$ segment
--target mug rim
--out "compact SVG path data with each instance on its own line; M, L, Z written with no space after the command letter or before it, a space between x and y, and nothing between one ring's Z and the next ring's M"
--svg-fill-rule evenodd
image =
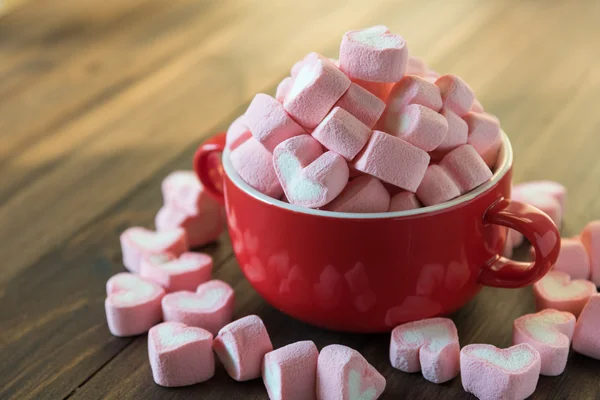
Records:
M502 146L498 157L497 166L490 180L471 191L463 195L451 200L440 204L402 211L374 213L357 213L339 212L315 209L308 208L284 202L280 200L272 198L256 190L243 181L232 166L229 157L230 151L227 147L223 152L222 161L223 169L228 177L238 188L261 202L277 207L298 213L323 217L346 219L389 219L401 217L417 216L442 211L452 208L472 200L489 190L497 184L511 168L513 160L513 151L509 138L502 129Z

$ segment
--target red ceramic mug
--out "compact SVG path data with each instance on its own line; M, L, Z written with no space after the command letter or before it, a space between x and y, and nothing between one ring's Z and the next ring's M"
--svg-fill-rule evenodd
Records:
M513 153L508 138L504 134L503 145L496 170L491 180L473 191L447 203L403 212L367 214L340 213L302 208L266 196L249 187L237 174L230 163L223 133L200 145L194 159L194 167L206 190L225 205L231 239L235 254L245 276L260 295L279 310L302 321L334 330L357 332L382 332L408 321L448 314L458 309L475 296L483 285L510 288L524 287L540 279L551 267L557 258L560 246L560 236L554 223L538 209L510 200ZM532 263L517 262L501 256L507 230L507 226L520 232L533 244L537 259Z

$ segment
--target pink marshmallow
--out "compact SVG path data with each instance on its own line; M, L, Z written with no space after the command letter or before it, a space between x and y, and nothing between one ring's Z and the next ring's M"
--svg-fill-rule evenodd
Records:
M226 147L231 150L235 149L241 144L253 136L246 123L244 114L232 122L227 131L226 136Z
M396 82L400 80L406 71L408 59L408 49L405 41L401 36L391 33L388 28L382 25L378 25L368 28L346 32L343 37L340 48L340 67L349 77L376 82Z
M386 380L373 366L368 363L360 353L348 347L334 344L325 347L320 352L317 365L316 394L316 400L378 399L385 389Z
M303 59L296 62L292 67L290 71L291 78L295 78L298 74L302 67L306 62L310 62L309 63L313 62L322 56L315 52L309 52ZM330 58L329 62L330 61L333 63Z
M435 150L437 152L446 153L461 145L466 144L468 139L468 126L466 122L455 113L447 109L443 109L439 112L446 120L448 128L445 137Z
M484 111L484 109L482 105L479 101L479 100L475 98L473 102L473 104L470 111L472 112L479 113L483 113Z
M165 293L163 288L152 282L133 274L127 273L119 273L109 279L106 286L107 296L105 303L105 309L108 326L110 331L113 335L122 337L138 335L146 332L153 326L161 321L162 315L160 304Z
M368 127L372 128L381 116L385 108L385 102L375 95L366 89L355 83L352 83L346 92L342 96L335 105L347 111Z
M387 99L387 105L385 113L390 112L398 113L405 107L410 104L418 104L431 109L437 112L442 108L442 100L439 88L435 85L418 76L411 75L407 75L394 85L391 90Z
M267 331L262 320L257 315L250 315L233 322L222 328L214 341L214 350L230 377L237 381L246 381L260 377L263 358L266 354L272 351L273 347Z
M600 360L600 295L595 293L589 300L576 323L573 339L573 349L578 353Z
M391 89L394 84L385 82L371 82L353 78L352 82L358 85L380 99L385 102L389 94Z
M459 365L460 349L457 330L452 320L444 318L432 318L404 324L397 327L392 331L390 350L390 360L393 367L402 371L410 373L421 371L425 379L434 383L442 383L452 379L459 374Z
M273 167L273 158L271 153L267 150L255 139L251 138L230 153L230 160L232 165L240 177L249 185L258 191L268 196L275 198L279 198L283 194L283 190Z
M162 300L162 308L164 320L171 322L180 322L189 326L193 326L205 329L213 334L215 334L227 324L231 322L234 305L234 290L226 283L219 280L212 280L199 285L195 293L190 291L180 291L167 294Z
M276 148L273 154L274 167L289 202L295 204L311 208L321 207L333 200L343 189L348 182L349 172L348 166L343 157L336 153L329 151L324 153L320 144L310 135L303 135L285 141Z
M576 320L573 314L550 309L546 309L535 314L527 314L515 320L513 326L513 344L527 343L540 353L541 366L540 375L555 376L562 374L566 366L569 352L571 338L572 338Z
M537 197L548 196L554 198L559 203L562 210L564 212L566 202L567 192L566 188L560 183L549 180L541 180L537 181L531 181L518 184L513 187L513 193L516 193L518 197Z
M437 204L443 203L459 196L460 196L460 190L444 169L438 165L430 165L427 170L416 192L417 197L425 206L429 206Z
M422 180L430 160L429 155L424 151L399 138L393 136L380 131L373 131L372 135L364 149L355 159L353 166L358 170L371 175L406 190L415 192Z
M284 100L287 94L290 90L292 86L293 81L292 77L286 77L277 86L275 98L278 102L283 103Z
M382 122L384 127L384 131L402 139L428 152L437 148L443 141L446 135L448 128L447 120L440 114L424 106L416 104L410 104L397 113L391 111L386 114L386 119Z
M270 400L309 400L315 398L316 373L318 357L319 353L315 344L311 341L300 341L283 347L265 354L262 369L262 377Z
M259 142L271 153L279 143L285 140L298 135L306 133L302 127L288 115L281 103L267 94L260 93L256 94L245 113L245 121L255 139Z
M350 162L366 144L371 134L371 129L360 121L347 111L339 107L335 107L321 122L313 131L312 136L322 144L326 148L339 154Z
M473 146L481 156L489 167L493 168L496 163L500 149L502 145L502 137L498 120L486 113L475 113L469 112L463 117L468 126L468 138L467 143Z
M441 76L435 81L435 85L439 87L444 107L452 111L461 117L462 117L470 111L475 98L473 91L468 85L468 84L456 75L449 74Z
M342 192L333 201L326 205L324 209L331 211L353 213L371 213L388 212L390 201L390 196L387 190L378 179L368 175L364 175L349 182Z
M473 344L465 346L461 351L460 358L461 377L464 390L475 395L479 400L488 400L525 399L534 393L538 382L541 365L540 354L531 346L525 343L516 345L506 349L500 349L490 344Z
M390 202L390 206L388 210L390 212L403 211L415 209L422 207L422 206L414 193L406 191L402 191L392 196Z
M181 228L185 230L187 241L190 248L196 248L217 240L223 231L225 226L225 217L222 206L215 204L208 207L204 207L200 213L188 213L178 208L165 205L158 211L155 217L155 224L157 231L161 232Z
M521 202L532 205L547 214L558 227L560 227L562 223L562 218L563 212L560 203L555 198L544 192L527 190L523 190L519 185L515 185L512 191L512 199Z
M467 193L489 180L492 176L492 172L472 146L468 145L461 145L444 156L439 165L446 170L448 174L454 181L460 190L461 194Z
M177 258L169 254L151 255L144 257L141 262L140 275L162 286L167 292L171 292L185 290L195 290L200 284L209 280L212 272L213 264L212 257L203 253L185 252Z
M307 129L314 129L329 112L334 105L342 96L350 86L351 82L349 78L327 59L319 56L306 59L294 79L292 85L283 102L283 107L295 120Z
M224 208L205 191L197 176L194 171L189 171L183 170L181 171L175 171L168 175L162 182L161 187L164 203L165 205L177 208L182 210L189 214L203 214L206 212L214 212Z
M184 324L172 322L166 322L155 326L148 332L148 350L150 363L154 380L156 384L167 387L177 387L191 385L205 381L213 377L215 369L214 355L212 349L213 335L204 329L193 327L189 327Z
M428 68L426 63L421 58L413 56L409 56L407 65L406 74L409 75L415 75L423 77L427 74Z
M567 273L572 279L580 279L587 280L590 276L590 261L585 247L580 240L563 238L561 240L561 246L558 258L554 265L553 270L560 271Z
M590 262L590 280L600 287L600 220L590 222L586 225L581 234L581 240L588 254Z
M540 280L533 285L533 290L537 310L541 310L549 308L569 312L576 316L580 314L583 308L591 296L597 292L596 286L591 282L584 280L572 280L567 273L559 271L550 271Z
M131 227L124 231L120 236L123 259L123 263L127 269L135 273L139 272L142 258L146 255L168 253L178 256L188 250L188 247L185 230L180 228L167 231L156 232L140 227Z

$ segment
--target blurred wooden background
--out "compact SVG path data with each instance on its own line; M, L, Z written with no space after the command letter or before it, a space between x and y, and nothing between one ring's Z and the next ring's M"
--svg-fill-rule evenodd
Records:
M267 396L261 382L235 383L220 368L212 381L173 391L152 384L144 337L121 339L110 336L104 318L104 284L110 275L122 270L118 234L130 225L150 226L161 202L159 183L170 170L191 168L191 158L200 141L223 129L243 111L255 92L272 92L294 62L312 50L335 57L344 31L382 23L407 39L411 53L423 57L436 71L457 73L469 82L488 111L497 114L515 149L515 181L548 178L564 183L570 190L564 235L576 234L588 220L600 218L599 185L600 114L597 99L600 87L600 2L593 0L418 0L247 1L37 0L16 6L0 17L0 361L0 399L143 398L261 399ZM387 359L388 335L351 335L328 332L296 322L268 306L252 290L239 271L226 234L219 243L204 249L215 257L216 276L233 284L237 294L236 318L253 312L264 318L276 347L301 339L313 339L319 347L336 342L356 348L386 376L388 386L383 399L471 398L463 392L459 378L441 386L428 383L418 374L407 375L392 369ZM454 316L463 344L481 342L509 346L513 319L534 309L530 289L506 290L488 288ZM541 377L534 399L600 399L600 362L572 354L566 373L557 378Z

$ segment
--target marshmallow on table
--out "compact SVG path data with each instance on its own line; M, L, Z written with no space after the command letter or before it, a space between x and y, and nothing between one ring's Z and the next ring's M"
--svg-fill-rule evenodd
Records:
M580 236L589 256L591 272L590 276L590 280L600 287L600 220L594 221L587 224L583 230Z
M408 373L422 371L424 378L434 383L442 383L454 378L459 374L459 367L460 347L456 327L452 320L444 318L431 318L401 325L392 330L390 350L390 360L393 367Z
M475 395L479 400L504 400L509 399L522 400L533 394L537 386L541 365L540 354L529 344L522 343L503 350L492 345L484 344L474 344L465 346L460 353L460 360L461 378L464 390Z
M226 147L231 150L235 149L241 144L252 136L252 134L249 129L245 121L244 114L232 122L227 131L226 136Z
M322 147L311 135L302 135L282 142L275 150L273 154L273 162L275 170L287 198L290 203L312 208L321 207L333 200L343 189L348 182L349 172L348 165L342 156L331 151L323 153Z
M573 314L552 309L546 309L537 313L525 315L515 320L513 326L513 344L527 343L540 353L541 366L540 375L555 376L562 374L566 366L569 352L571 338L572 338L576 320Z
M213 264L212 257L204 253L186 252L181 255L177 258L169 254L148 255L142 259L140 271L140 275L162 286L167 292L171 292L185 290L195 290L200 284L209 280L212 272Z
M454 112L461 117L468 113L471 109L475 98L474 93L467 83L457 76L455 75L449 74L440 76L435 82L435 84L440 90L441 98L442 96L443 107L448 109Z
M444 169L457 185L460 190L461 194L466 193L479 186L488 180L492 177L492 172L472 146L467 144L458 147L444 156L439 165Z
M567 192L566 188L561 184L557 182L549 180L540 180L538 181L531 181L518 184L513 187L513 192L519 196L525 198L533 198L547 196L554 198L559 203L562 210L564 211L566 202Z
M230 377L237 381L246 381L260 377L263 358L266 354L272 351L273 347L267 331L262 320L257 315L250 315L235 321L227 325L220 330L214 341L214 350Z
M284 101L285 97L291 88L293 81L292 77L285 77L278 85L276 91L275 99L279 102L281 103Z
M273 157L271 153L254 138L250 138L230 153L230 160L232 165L243 181L258 191L268 196L275 198L279 198L283 194L283 190L273 167Z
M446 153L461 145L466 144L468 139L468 126L466 122L455 113L447 109L443 109L439 112L446 120L448 128L445 136L441 143L435 148L435 152Z
M200 328L187 326L181 323L171 322L165 322L151 328L148 334L148 350L150 363L154 380L156 384L167 387L177 387L191 385L205 381L213 377L215 369L214 355L212 350L213 336L210 332Z
M446 135L448 128L448 124L444 116L424 106L416 104L410 104L397 113L390 110L385 114L385 119L381 123L384 131L408 142L428 152L437 148L443 141Z
M371 213L388 212L390 201L390 196L387 190L377 178L368 175L364 175L349 182L342 192L331 202L324 207L326 210L339 212L358 213Z
M234 305L234 291L229 285L222 281L218 280L212 280L207 282L200 284L195 292L187 291L181 291L170 293L164 296L162 300L162 305L163 317L165 321L174 322L180 322L189 326L193 326L205 329L215 335L222 327L231 322Z
M225 226L225 219L223 207L216 203L207 207L203 207L201 212L195 213L189 213L176 207L165 205L158 211L155 217L155 226L157 231L161 232L181 228L185 230L188 246L191 248L196 248L217 240L223 231Z
M386 386L386 380L373 366L368 363L360 353L348 347L340 345L329 345L322 349L318 357L316 385L316 394L317 400L335 400L364 399L373 400L379 398Z
M366 144L371 134L371 129L343 108L338 107L334 107L330 113L322 120L312 133L312 136L326 148L344 157L346 160L351 161L360 151Z
M401 36L391 33L387 27L382 25L378 25L368 28L346 32L342 39L339 58L341 70L351 77L374 82L398 82L405 73L408 60L408 51L406 43Z
M424 151L401 139L380 131L373 131L368 143L363 150L355 159L353 163L354 168L368 174L406 190L415 192L422 180L430 160L429 155Z
M435 85L418 76L408 75L404 77L392 87L386 101L387 105L385 113L390 112L399 112L405 107L410 104L418 104L431 109L436 112L440 110L443 104L439 88Z
M406 73L408 75L415 75L423 77L427 74L428 68L425 62L421 58L413 56L409 56L407 64Z
M531 205L539 209L545 213L550 217L557 227L560 227L562 223L563 210L559 201L554 197L545 192L535 190L531 190L521 187L521 185L516 185L513 187L511 199Z
M283 347L265 354L262 369L262 377L270 400L309 400L315 398L316 373L317 363L319 353L315 344L311 341L300 341Z
M390 206L388 210L390 212L403 211L415 209L422 207L422 206L414 193L406 191L402 191L392 196L390 202Z
M306 59L294 79L292 85L285 98L283 104L284 109L299 123L307 129L312 129L317 126L346 91L351 83L350 79L326 58L319 56Z
M138 335L146 332L162 320L161 300L166 293L163 288L152 282L131 273L119 273L109 279L106 286L107 296L105 303L105 309L108 326L113 335L122 337Z
M459 196L460 196L460 191L455 183L441 166L437 165L430 165L427 170L416 192L416 196L425 206L429 206L437 204L443 203Z
M385 102L375 95L366 89L355 83L352 83L348 89L337 102L334 107L340 107L347 111L368 127L372 128L378 120L385 109Z
M272 97L266 94L258 93L253 99L245 113L245 121L254 138L259 142L270 152L280 143L285 140L298 135L306 133L304 129L287 113L282 104Z
M600 360L600 294L595 294L590 299L586 305L577 321L573 337L573 349L578 353Z
M568 274L564 272L551 270L540 280L533 285L533 289L537 311L539 310L550 308L571 313L578 316L590 297L597 292L595 284L586 280L571 280Z
M120 236L123 259L123 263L127 269L133 272L139 272L142 258L146 255L168 253L177 256L188 250L186 234L185 229L179 228L166 231L155 232L141 227L131 227L124 231Z
M468 126L468 136L467 143L473 146L481 156L491 169L496 163L500 149L502 145L502 137L498 120L486 113L475 113L469 112L463 117Z
M565 272L573 279L580 279L587 280L590 276L590 261L586 249L580 240L563 238L562 237L559 255L553 267L553 270Z

